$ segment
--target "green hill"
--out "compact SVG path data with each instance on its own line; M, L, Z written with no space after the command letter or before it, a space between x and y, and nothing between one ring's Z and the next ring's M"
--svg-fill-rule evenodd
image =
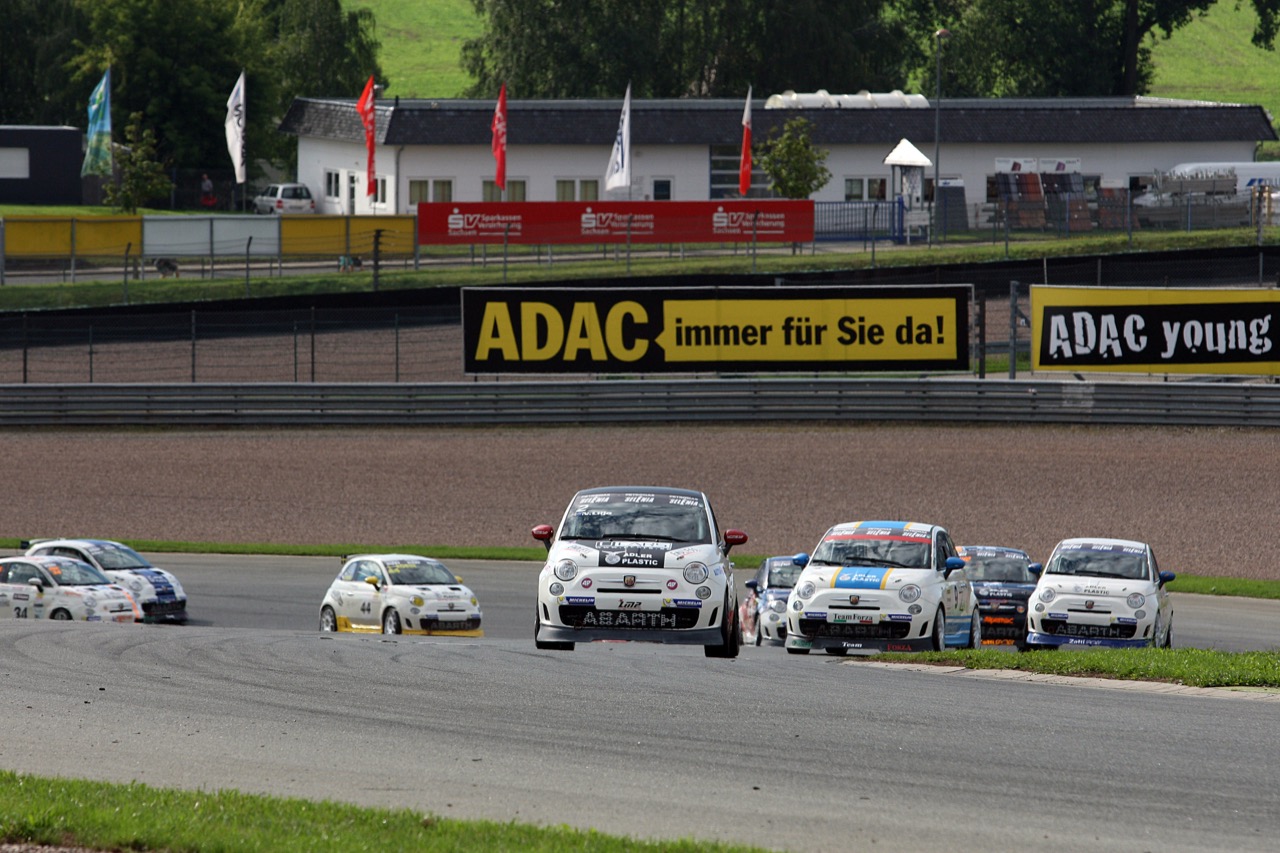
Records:
M1280 77L1280 52L1258 50L1249 41L1256 17L1250 4L1218 0L1209 14L1176 33L1172 39L1158 41L1154 48L1157 70L1152 95L1158 96L1260 104L1280 116L1280 93L1270 82ZM454 98L472 81L459 65L462 41L480 33L480 22L469 0L343 0L349 7L362 6L372 9L377 21L377 34L382 43L382 63L391 81L389 96Z

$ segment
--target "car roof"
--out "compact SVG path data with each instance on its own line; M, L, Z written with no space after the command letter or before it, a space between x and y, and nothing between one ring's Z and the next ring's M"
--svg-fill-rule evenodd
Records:
M963 555L976 556L1007 555L1029 557L1029 553L1021 549L1005 546L973 545L962 545L957 547Z
M606 486L580 490L576 495L607 494L638 493L672 495L702 498L702 491L675 487L647 486Z
M1145 549L1149 547L1145 542L1134 540L1099 537L1077 537L1061 540L1054 550L1065 549L1085 549L1095 546L1114 546L1141 549Z
M349 562L356 559L367 559L383 561L410 560L425 560L435 562L441 562L437 558L420 555L396 553L369 553L367 554L359 554L349 555L344 562Z
M31 540L31 547L68 546L125 547L122 543L113 540L93 539L62 538L58 539Z
M844 534L859 532L883 531L891 535L900 534L904 532L922 532L927 531L932 533L943 528L936 524L902 521L857 521L841 523L833 526L828 530L824 537L839 533Z

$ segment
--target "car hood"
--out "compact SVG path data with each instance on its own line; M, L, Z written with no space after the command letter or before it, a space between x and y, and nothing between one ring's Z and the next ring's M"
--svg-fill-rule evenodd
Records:
M811 581L820 588L825 587L841 589L896 589L908 583L929 584L941 579L941 573L931 569L873 566L822 566L804 570L797 586L806 581Z
M1049 588L1058 594L1093 596L1125 597L1134 592L1150 595L1155 591L1155 585L1150 580L1107 578L1066 575L1043 575L1037 586L1037 590Z
M1002 600L1027 600L1036 588L1036 584L995 581L972 581L971 583L975 594L980 598L986 598Z
M679 542L638 538L613 537L599 540L574 540L557 543L548 554L548 563L552 565L562 559L572 559L581 566L595 566L624 569L665 568L680 568L692 561L718 562L717 547L710 544Z

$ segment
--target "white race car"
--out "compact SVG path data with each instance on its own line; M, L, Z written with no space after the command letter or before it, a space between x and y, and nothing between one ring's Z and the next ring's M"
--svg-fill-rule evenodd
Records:
M895 521L862 521L836 525L825 533L787 600L788 625L785 646L789 653L806 654L812 649L823 649L830 654L844 654L849 650L902 651L941 650L948 646L977 647L981 642L981 620L973 590L965 572L965 564L947 531L937 525Z
M1172 603L1166 585L1176 577L1173 572L1159 570L1151 545L1138 541L1104 538L1071 538L1056 544L1031 596L1027 638L1028 649L1074 645L1125 647L1145 646L1168 647L1172 646Z
M142 620L142 612L130 594L91 565L81 561L63 557L39 556L22 556L0 559L0 617L101 622L138 622Z
M61 556L89 563L113 581L128 590L142 610L144 622L170 622L182 624L188 622L187 597L179 581L173 574L156 567L131 548L117 541L89 539L36 539L22 544L29 556Z
M738 602L728 554L732 547L747 542L747 534L737 530L721 531L706 494L676 487L596 487L578 492L570 502L557 529L545 524L534 527L531 534L547 546L547 559L538 580L534 638L538 649L572 650L578 641L617 640L703 645L707 657L736 657L739 651Z
M483 636L482 614L475 594L440 561L422 556L402 554L364 554L344 558L343 568L328 590L320 607L320 631L420 635Z

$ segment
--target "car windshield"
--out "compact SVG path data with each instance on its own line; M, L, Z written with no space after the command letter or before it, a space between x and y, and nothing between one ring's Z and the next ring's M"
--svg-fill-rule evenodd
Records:
M88 549L90 553L105 570L120 570L153 568L152 564L135 551L126 545L96 545Z
M1029 570L1029 558L1011 554L993 554L989 555L973 554L967 562L966 573L970 581L986 581L1028 583L1035 583L1036 577Z
M909 540L895 537L865 536L841 536L825 539L817 548L812 559L813 563L843 566L848 565L862 565L913 568L929 568L931 564L931 542L914 539Z
M309 189L304 186L294 186L292 187L284 187L282 194L284 198L293 199L310 199Z
M456 584L457 580L453 573L440 562L424 558L388 561L384 564L391 584L421 585L436 584Z
M771 567L768 576L768 586L778 588L794 588L803 568L790 562L780 565Z
M1144 553L1127 550L1109 550L1071 549L1057 552L1045 570L1046 574L1104 577L1127 579L1144 579L1148 577L1147 562Z
M90 565L78 560L63 559L46 563L45 567L58 585L63 586L73 586L107 584L112 582L97 569Z
M562 526L559 538L596 540L609 538L648 539L705 544L711 542L711 531L703 501L697 496L650 493L619 493L578 495L571 506Z

